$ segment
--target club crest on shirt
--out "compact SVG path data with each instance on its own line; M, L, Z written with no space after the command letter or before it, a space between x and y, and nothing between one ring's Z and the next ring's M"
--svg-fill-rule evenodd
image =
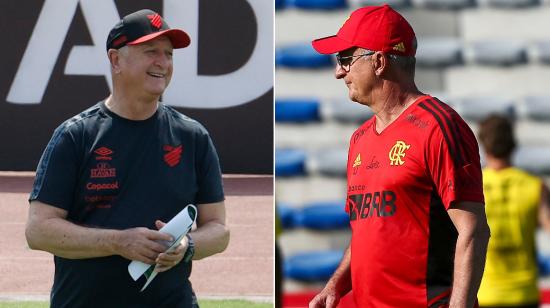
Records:
M394 146L390 149L389 154L390 165L393 166L400 166L404 164L406 162L402 159L404 159L406 154L405 151L407 151L410 147L410 145L407 145L404 141L398 140Z
M164 154L163 158L165 162L168 166L173 167L177 165L180 162L183 149L181 145L177 146L165 145L164 144L163 149L166 153Z

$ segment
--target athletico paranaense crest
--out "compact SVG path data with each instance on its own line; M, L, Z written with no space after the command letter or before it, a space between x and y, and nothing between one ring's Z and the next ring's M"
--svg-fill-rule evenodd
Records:
M180 162L183 149L181 145L177 146L165 145L164 144L163 149L166 153L164 154L163 158L165 162L168 166L173 167L177 165Z

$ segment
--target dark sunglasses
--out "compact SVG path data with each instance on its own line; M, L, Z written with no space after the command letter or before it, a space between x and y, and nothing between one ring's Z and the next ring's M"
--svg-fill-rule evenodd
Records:
M342 56L339 54L336 55L336 59L339 66L347 72L349 72L353 63L354 63L361 57L373 55L375 51L366 50L365 52L359 55L346 56Z

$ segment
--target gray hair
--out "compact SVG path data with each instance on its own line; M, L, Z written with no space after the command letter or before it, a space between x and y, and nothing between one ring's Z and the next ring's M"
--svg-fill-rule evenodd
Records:
M409 73L414 79L416 60L417 59L413 56L404 56L392 54L387 54L388 57L393 65L397 67L402 71ZM415 36L412 43L412 47L415 51L417 48L417 40ZM372 51L367 49L362 49L367 53L375 51Z
M118 52L124 56L127 56L128 54L128 49L129 49L127 45L124 46L118 49Z

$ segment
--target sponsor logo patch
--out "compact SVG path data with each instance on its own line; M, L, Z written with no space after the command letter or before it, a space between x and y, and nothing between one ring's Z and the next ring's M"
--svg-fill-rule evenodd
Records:
M90 169L90 177L93 178L107 178L116 177L116 168L110 168L109 164L105 162L102 162L97 164L96 168L94 168Z
M89 190L95 191L110 190L115 190L119 188L118 180L113 183L92 183L90 182L86 184L86 189Z
M106 147L100 147L93 152L99 156L96 156L96 160L112 160L112 157L110 157L114 152L110 149Z
M419 118L415 115L414 114L410 114L406 116L406 120L414 125L419 128L424 129L431 123L428 121L423 120Z
M375 160L376 156L373 156L369 164L366 166L366 170L376 169L380 167L380 162L377 160Z
M357 156L358 157L356 157L354 162L353 165L354 168L360 166L361 164L361 156L359 152Z
M365 131L365 129L361 129L360 131L356 132L353 136L353 143L355 144L360 138L361 137L364 135Z
M368 192L368 193L348 195L347 201L347 205L349 213L350 221L354 221L360 219L365 219L373 217L390 217L394 215L397 209L396 202L397 196L393 191L385 190L384 191Z
M395 50L401 52L405 52L405 47L403 42L401 42L393 46L393 50Z

